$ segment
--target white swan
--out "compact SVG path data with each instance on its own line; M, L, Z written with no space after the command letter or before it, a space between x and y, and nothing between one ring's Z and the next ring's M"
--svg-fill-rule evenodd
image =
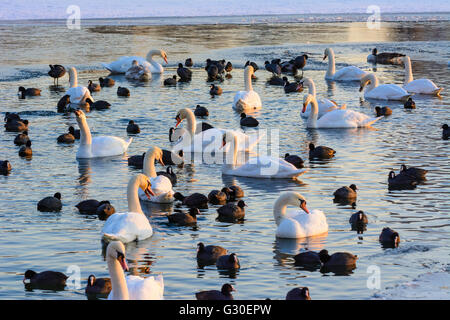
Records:
M413 75L412 70L411 61L409 56L405 56L403 59L405 67L405 79L403 87L406 90L410 93L424 94L435 95L439 96L442 89L438 87L435 83L428 79L419 79L413 80Z
M324 234L328 232L328 226L326 217L322 211L316 210L309 211L306 206L306 200L302 195L296 192L285 192L281 194L274 204L273 213L277 227L276 233L276 237L281 238L290 238L295 239L307 237ZM299 207L303 211L297 210L286 213L286 207L289 205Z
M238 131L234 130L216 128L212 128L198 133L195 116L191 109L185 108L179 110L176 117L177 122L176 127L186 118L187 123L187 127L181 139L173 148L172 151L177 154L180 149L187 153L192 152L220 152L227 151L222 149L222 141L223 133L228 132L233 132L238 137L240 144L238 151L251 151L258 143L264 135L263 133L250 136Z
M143 174L138 174L130 179L127 189L128 212L122 213L115 213L108 217L101 231L103 240L107 242L114 241L121 241L124 243L128 243L132 241L145 239L151 237L153 233L153 231L148 219L142 211L138 196L138 188L142 189L148 197L155 196L151 188L151 182L149 178Z
M262 108L262 103L258 93L254 92L252 87L251 78L254 73L254 68L250 65L245 68L244 75L245 91L238 91L234 98L233 105L233 109L240 112Z
M165 51L161 50L151 50L145 58L138 56L122 56L117 60L108 64L103 62L102 65L112 73L115 74L121 74L126 73L128 69L132 66L133 60L136 60L139 64L145 68L146 72L153 73L163 73L164 69L161 64L153 60L153 56L158 56L162 57L166 64L168 63L167 59L167 55Z
M404 89L398 85L394 84L383 84L379 85L379 82L375 74L370 73L363 77L360 81L360 87L359 92L363 91L364 88L367 84L367 87L364 93L364 98L372 99L385 100L405 100L412 95Z
M316 97L318 104L318 116L319 118L324 114L327 112L339 109L343 110L346 109L346 104L345 104L340 107L337 104L337 103L331 100L325 98L323 99L317 99L316 94L316 89L314 81L310 78L304 78L303 83L303 87L307 86L308 88L308 93ZM308 118L311 111L311 106L309 103L305 111L301 113L301 117Z
M139 190L139 198L142 200L148 200L152 202L159 203L172 203L174 200L173 195L174 193L170 179L163 175L157 175L155 168L155 160L159 161L164 167L162 159L163 153L161 149L157 147L152 147L145 153L143 167L143 172L146 176L150 178L152 189L155 195L148 198L146 194L141 190Z
M137 60L133 60L132 65L126 72L124 77L130 80L148 81L152 77L150 72L146 72L145 68L138 63Z
M132 141L132 137L126 141L120 138L113 136L99 136L92 138L90 130L86 120L86 116L82 110L76 110L75 113L77 122L80 128L80 144L77 153L76 158L90 158L114 156L123 154L128 148Z
M88 88L84 86L78 86L77 73L75 67L71 67L69 70L69 76L70 88L66 91L65 95L69 95L70 96L69 100L71 104L76 104L71 108L77 108L79 104L80 105L85 104L88 98L94 102L94 100L92 97Z
M336 72L335 69L335 57L334 52L332 48L325 49L323 60L325 60L328 56L328 68L324 79L338 81L359 81L363 76L368 73L357 67L353 66L348 66L341 69Z
M303 105L303 111L306 110L306 106L311 103L312 110L308 118L307 123L307 128L349 128L368 127L383 117L370 117L362 113L346 109L344 110L336 110L325 113L319 120L318 118L318 107L316 98L313 95L309 94L305 95Z
M258 156L249 158L247 162L242 165L237 165L237 155L239 144L239 140L236 134L232 132L228 132L223 134L223 140L226 146L228 143L231 147L231 152L226 156L225 161L222 167L222 173L225 175L259 178L279 178L286 179L290 178L292 179L308 171L307 169L298 169L290 163L280 158L265 156ZM232 159L230 159L230 155L232 155Z
M112 289L108 296L108 300L162 300L164 291L164 283L162 275L158 275L156 278L152 276L145 278L139 276L129 275L125 278L124 271L128 271L128 266L126 262L125 247L122 242L116 241L108 243L105 259L106 259L111 280Z

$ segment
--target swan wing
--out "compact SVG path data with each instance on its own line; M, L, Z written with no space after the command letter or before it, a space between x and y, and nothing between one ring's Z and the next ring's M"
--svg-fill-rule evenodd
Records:
M337 108L336 104L331 101L332 100L327 99L323 98L325 99L319 99L317 100L319 109L318 114L318 118L322 117L324 114ZM308 118L310 114L311 110L311 104L308 104L305 113L301 112L301 117L306 118Z
M376 87L369 91L364 94L365 98L369 98L383 100L404 100L411 95L406 90L399 86L394 84L383 84Z
M260 156L256 157L252 157L248 162L241 166L234 168L224 167L223 172L225 174L239 176L259 178L294 178L306 172L308 169L298 169L294 166L288 162L283 159L266 156Z
M127 71L132 65L133 60L135 60L141 65L145 68L149 68L150 64L149 63L145 58L138 56L123 56L117 59L117 60L110 63L101 63L103 67L104 67L112 73L116 73L120 74L122 73L126 73Z
M366 72L357 67L353 66L350 66L339 69L334 75L332 79L337 80L356 81L361 79L366 73Z
M282 219L276 231L276 236L280 238L303 238L323 234L328 232L328 225L326 219L326 217L322 211L314 209L308 215L303 211L297 210L286 215L286 217Z
M426 94L438 94L442 89L439 88L435 83L428 79L416 79L403 86L404 89L411 93Z
M126 278L129 295L130 300L163 300L164 289L164 285L163 276L161 275L155 276L157 277L152 276L144 278L139 276L129 275Z
M250 91L238 91L235 96L234 98L233 105L233 109L235 109L239 111L243 110L254 109L258 109L262 108L262 103L259 94L252 90Z
M368 116L362 113L351 110L345 109L337 109L329 112L323 115L317 122L317 128L352 128L365 127L369 126L383 117L373 118Z
M119 155L123 154L127 150L129 146L132 141L132 138L130 138L126 141L123 139L113 136L99 136L92 138L92 143L91 150L93 157L105 157Z
M80 102L83 98L87 92L89 92L88 88L83 86L78 86L76 87L72 87L67 90L65 94L70 96L70 99L69 99L71 103L80 103Z
M103 238L107 241L118 240L127 243L136 240L142 240L152 236L153 233L152 228L146 216L142 213L130 212L124 213L115 213L106 220L101 232Z

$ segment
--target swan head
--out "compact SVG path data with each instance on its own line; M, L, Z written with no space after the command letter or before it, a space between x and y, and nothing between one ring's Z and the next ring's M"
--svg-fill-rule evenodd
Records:
M156 147L150 147L146 153L146 157L150 157L154 156L154 159L159 162L162 166L165 166L163 160L163 152L161 148L154 146Z
M120 241L111 241L108 245L106 251L106 259L109 260L113 260L111 261L117 260L122 267L124 271L128 271L128 266L126 260L125 251L126 253L124 244Z
M161 56L166 64L168 63L167 56L166 52L163 50L151 50L147 55L146 60L149 61L150 61L153 56Z
M334 53L332 49L330 48L326 48L324 51L324 55L323 60L325 60L329 55Z
M303 107L302 112L303 114L306 110L308 104L314 101L315 101L315 97L313 95L309 94L308 94L304 96L303 103Z
M175 118L177 122L175 128L185 119L192 113L192 111L186 108L182 109L180 109L177 114Z
M151 188L152 184L151 183L150 178L143 174L138 174L136 177L131 179L130 182L131 183L132 183L136 180L133 179L136 179L138 183L139 188L140 188L143 190L149 200L152 197L150 196L155 196L155 194L152 190Z
M360 81L360 85L359 92L362 92L365 86L371 83L372 83L374 75L372 74L368 74L364 76L363 76Z
M86 120L86 116L84 112L81 110L75 110L74 113L76 116L76 118L77 122L81 122L82 120Z

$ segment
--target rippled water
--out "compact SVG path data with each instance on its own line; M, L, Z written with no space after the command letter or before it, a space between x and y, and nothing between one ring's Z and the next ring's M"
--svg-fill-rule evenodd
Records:
M284 60L305 52L310 56L304 75L314 79L318 95L347 104L348 108L371 115L376 105L388 105L394 114L377 122L371 130L307 130L299 114L304 93L285 94L281 87L267 86L268 72L260 69L253 89L261 95L263 109L256 113L261 129L279 129L280 154L288 153L301 155L310 169L299 182L222 177L219 165L189 165L175 169L179 179L175 190L185 194L210 191L234 182L245 189L246 219L241 225L217 222L216 206L210 205L198 218L197 227L174 227L168 224L165 215L174 212L176 206L142 205L154 228L154 237L127 245L127 254L132 273L164 274L165 299L192 299L198 290L217 289L225 282L231 282L237 290L235 299L284 299L286 292L296 286L309 286L312 299L366 299L383 296L384 289L410 281L427 272L447 271L450 224L449 142L441 139L441 125L448 121L450 79L446 61L450 60L448 19L443 21L384 23L381 30L369 30L364 23L298 23L223 25L194 25L149 26L115 25L114 20L105 25L88 24L79 30L67 30L63 24L1 24L0 78L1 112L20 112L31 122L29 135L33 143L32 160L21 159L13 142L16 133L3 132L0 136L1 159L9 159L14 169L9 176L0 176L0 260L0 297L4 299L85 299L84 288L88 275L108 276L107 266L101 255L100 231L104 223L95 217L80 215L74 205L85 199L109 199L119 213L127 209L126 186L130 177L141 171L127 166L127 156L145 152L152 145L169 148L168 129L175 124L174 118L178 109L202 104L208 107L211 116L205 121L221 128L239 128L239 116L231 108L234 93L243 88L243 63L250 59L262 66L265 60L278 57ZM74 115L56 114L56 103L64 93L50 90L52 79L47 76L48 64L57 63L77 67L81 85L108 74L98 63L112 61L122 55L144 55L152 48L163 48L168 52L169 64L163 76L141 85L131 83L121 76L114 76L117 85L94 94L94 99L110 101L111 110L87 113L88 122L94 135L103 134L125 137L128 120L133 119L141 126L141 133L135 136L127 154L122 157L81 161L75 159L78 142L73 145L58 145L55 138L76 123ZM421 96L414 97L418 109L406 111L401 103L364 101L356 84L328 83L323 80L327 65L322 60L324 49L329 46L336 50L337 68L350 64L375 72L382 82L402 84L404 77L403 68L395 66L379 66L375 69L364 61L371 48L407 53L412 58L414 76L430 78L445 89L441 98ZM288 190L298 191L306 197L309 208L324 210L330 230L327 236L297 241L276 239L272 207L280 192ZM301 270L293 266L293 255L306 248L316 250L326 248L330 252L347 251L358 255L357 269L346 277ZM82 288L57 292L37 290L25 291L22 281L25 269L65 271L70 264L81 267ZM242 268L234 275L219 273L214 265L198 270L196 260L196 244L201 241L207 244L218 244L238 254ZM387 175L390 170L398 171L402 163L428 169L427 182L410 191L387 191ZM207 57L230 60L235 67L232 78L220 84L224 93L211 99L203 65ZM191 56L195 63L192 82L169 88L162 85L163 79L175 73L177 63L183 61ZM332 194L336 188L354 183L359 187L356 209L334 204ZM337 157L325 163L306 161L310 141L336 149ZM63 207L60 213L41 213L35 208L39 200L58 191L62 193ZM402 241L398 249L383 249L378 242L378 234L387 226L399 231ZM351 229L347 219L357 210L363 210L369 217L368 229L361 236ZM381 268L381 289L367 289L368 267L373 265ZM17 86L42 88L42 96L23 100L17 99ZM132 92L129 98L116 97L117 86L128 86ZM68 89L68 76L59 81Z

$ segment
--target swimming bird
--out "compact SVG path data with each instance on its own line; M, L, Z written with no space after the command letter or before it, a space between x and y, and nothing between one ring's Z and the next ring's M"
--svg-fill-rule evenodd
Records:
M359 81L363 77L368 73L355 66L349 66L342 68L336 72L335 69L335 57L334 52L332 48L327 48L324 52L323 61L328 57L328 68L325 77L326 80L341 81Z
M169 215L167 217L170 223L174 223L178 225L183 226L192 225L197 223L197 214L201 213L199 212L198 208L190 208L188 213L182 213L180 212Z
M81 132L81 139L79 147L77 153L76 158L88 158L105 157L119 155L123 154L128 148L132 141L132 138L130 138L126 141L120 138L112 136L99 136L92 138L90 130L86 120L86 116L82 110L77 110L73 113L75 113L77 122L80 128Z
M442 136L444 140L447 140L450 136L450 130L448 124L443 124L442 127L443 131L442 132Z
M99 84L95 83L93 83L90 79L88 82L88 88L91 93L93 92L97 92L101 90L101 86Z
M50 69L50 71L48 71L48 75L54 79L54 85L56 79L56 85L58 85L58 79L64 76L66 72L66 71L65 67L61 65L56 64L54 65L49 65Z
M384 116L388 116L392 114L392 110L388 107L387 106L381 107L377 106L375 107L376 115L377 117Z
M333 149L325 146L318 146L316 147L313 143L309 143L309 156L310 160L313 159L319 159L321 160L326 159L330 159L334 157L336 153L337 152Z
M26 130L21 133L20 133L16 136L14 140L14 144L20 146L25 144L30 140L28 136L28 130L27 132Z
M345 186L342 187L338 189L333 193L335 202L346 201L350 201L356 200L357 194L356 192L357 188L355 184L351 184L349 187Z
M126 260L126 253L124 244L118 241L111 241L106 248L106 254L105 258L107 262L111 283L111 290L107 300L162 300L164 292L164 283L162 275L148 277L144 278L139 276L129 275L125 277L124 271L128 271L128 266Z
M351 215L350 219L349 217L349 223L353 226L351 227L359 228L364 226L368 223L368 219L366 215L363 211L359 211Z
M384 227L386 228L383 228L381 233L379 237L379 241L382 245L383 247L388 248L397 248L400 242L400 237L398 233L394 230L388 227Z
M290 163L294 165L295 167L299 169L304 168L304 162L302 158L296 155L291 155L288 153L286 153L284 159L285 160Z
M140 133L140 129L138 125L132 120L130 120L126 129L127 133L136 134Z
M357 256L347 252L337 252L331 255L330 256L327 250L324 249L319 252L319 256L322 263L322 267L323 271L330 271L334 272L345 271L350 270L356 268L356 262L358 258Z
M14 121L18 121L22 120L19 115L20 114L7 112L5 114L4 121L6 122L14 120Z
M80 202L76 205L75 206L79 211L82 214L97 214L97 210L101 205L106 204L110 204L109 200L99 201L95 199L87 199L89 200L84 200Z
M239 200L237 204L228 203L225 205L217 209L218 215L218 220L224 222L232 222L236 221L243 220L245 216L245 211L244 207L247 206L243 200Z
M148 198L155 195L151 189L152 185L150 179L146 176L142 174L139 174L130 178L127 189L128 211L124 213L114 213L107 219L101 231L102 239L106 242L116 241L118 240L124 243L132 242L136 240L140 241L150 237L153 235L153 230L147 218L143 212L139 201L138 192L139 188L144 191Z
M313 95L309 94L304 96L302 113L306 111L307 105L311 104L311 111L308 117L306 126L307 128L322 129L331 129L329 128L339 129L369 127L382 117L371 117L365 114L351 110L341 108L324 113L318 120L318 104L316 99Z
M18 92L19 98L24 99L25 99L26 96L40 96L41 94L41 90L36 88L28 88L26 89L22 86L20 86L18 90Z
M64 290L68 276L60 272L50 271L45 271L38 273L32 270L27 270L24 275L23 283L28 287L28 286L34 289L48 290L52 290L59 291Z
M182 202L182 204L191 207L203 208L207 208L208 199L205 195L198 193L194 193L186 197L181 194L181 193L177 192L173 195L175 199Z
M299 83L295 82L291 83L289 82L287 77L283 77L284 83L285 81L284 88L285 93L297 92L301 92L303 90L303 86L302 83Z
M388 186L389 190L398 190L409 189L413 189L417 186L418 182L416 179L410 176L405 174L401 174L395 175L395 171L391 171L389 172L388 181Z
M57 112L63 113L68 111L67 107L70 103L70 95L67 94L60 98L60 99L57 104Z
M174 200L174 192L172 188L173 187L170 179L164 175L157 175L155 168L155 161L159 161L162 166L166 166L162 160L163 153L161 149L155 146L149 148L144 157L143 169L143 173L150 179L152 185L153 195L149 197L143 192L139 190L139 197L141 200L154 202L155 203L172 203Z
M311 298L309 294L309 290L308 287L300 287L292 289L287 293L286 298L286 300L311 300Z
M197 117L205 117L209 116L209 112L207 108L199 105L197 105L194 111L194 115Z
M81 106L85 104L87 99L90 99L92 102L95 101L92 97L88 88L84 86L78 86L77 70L73 66L69 70L69 76L70 88L66 91L65 95L58 103L58 110L65 109L65 105L62 109L62 105L67 102L67 98L63 98L67 95L69 96L69 100L70 104L74 104L73 109L76 109Z
M283 86L284 88L285 82L284 78L287 78L285 77L282 78L278 76L273 75L268 81L268 84L272 85Z
M186 82L187 81L191 81L192 79L192 71L187 68L183 67L183 65L184 64L180 63L178 65L177 73L180 78L180 81Z
M99 100L94 102L90 101L90 99L87 99L87 100L90 104L90 109L95 110L105 110L110 108L111 106L112 105L108 102L103 100Z
M152 78L152 74L141 65L140 66L137 60L133 60L131 67L125 72L125 78L129 80L135 80L144 82L147 81Z
M231 284L225 283L222 287L220 291L219 290L215 290L201 291L196 293L195 295L197 300L234 300L234 299L231 292L236 290L234 288Z
M434 82L428 79L423 78L414 80L412 70L410 58L409 56L405 56L403 59L405 67L405 78L403 88L410 93L421 94L433 95L440 96L440 92L444 89L438 87Z
M150 50L145 58L137 56L122 56L117 60L108 64L102 62L102 65L112 73L117 74L125 73L129 69L132 64L133 60L135 60L141 65L145 68L146 72L155 73L163 73L164 69L161 64L160 64L153 59L153 57L158 56L162 58L167 65L168 62L167 57L167 53L163 50Z
M295 264L297 266L301 266L307 269L315 269L321 266L322 262L321 263L320 257L318 253L313 251L304 251L306 252L301 252L294 256Z
M57 137L57 142L60 143L73 143L75 142L75 138L70 132L61 135Z
M236 254L234 253L229 254L231 255L223 255L219 257L218 258L216 262L216 267L219 269L239 269L240 267L240 263L238 258Z
M238 91L235 96L233 103L233 107L236 111L240 112L248 110L258 109L262 108L261 100L258 94L253 89L251 82L251 76L255 73L253 66L250 65L245 67L244 76L245 91Z
M233 156L232 161L225 161L222 167L222 174L227 175L260 178L267 178L294 179L308 170L305 169L298 169L293 165L283 159L269 156L255 156L248 159L248 161L243 164L238 164L237 161L238 151L240 144L238 137L235 133L230 131L223 134L222 143L222 148L226 148L229 144ZM230 160L228 156L226 160Z
M120 96L126 97L130 96L130 90L128 88L122 87L119 86L117 90L117 95Z
M46 197L39 201L37 205L37 209L42 212L58 212L62 209L61 194L58 192L52 196Z
M193 62L192 58L187 58L185 61L185 66L187 67L191 67L193 66Z
M405 56L404 54L396 53L385 52L383 53L378 53L377 49L375 47L367 58L367 62L369 62L377 64L393 64L398 65L403 63L403 59L401 59Z
M227 250L221 246L211 245L206 246L201 242L200 241L197 245L197 261L200 266L203 266L215 264L217 260L219 257L227 254Z
M322 211L315 209L310 212L306 205L306 200L300 193L290 191L281 193L274 205L273 210L273 215L277 226L276 233L276 237L283 238L297 239L328 233L328 226L326 217ZM286 213L286 209L289 204L302 210L293 211Z
M28 120L24 120L20 119L21 120L12 119L8 119L4 126L5 126L5 130L9 132L20 132L27 131L28 129L28 124L29 124Z
M231 192L232 191L228 188L224 188L221 190L212 190L208 195L208 201L213 204L215 205L220 204L224 204L229 198L229 192Z
M314 81L308 77L303 79L302 83L303 87L308 87L308 93L314 96L318 104L318 118L322 117L326 113L335 110L339 109L343 110L346 109L346 103L339 107L336 102L325 98L318 98L316 95L316 89ZM305 111L300 113L301 117L308 118L310 114L311 110L311 103L309 103Z
M404 108L407 109L415 109L416 107L416 105L412 98L408 98L408 99L404 104Z
M116 212L115 208L108 202L110 201L102 201L100 205L97 208L95 214L98 216L99 220L105 221L106 220L113 214Z
M366 91L365 89L364 94L364 98L370 99L385 100L394 100L405 101L412 95L403 88L398 85L394 84L381 84L380 86L378 79L375 74L370 73L363 76L360 81L360 87L359 91L362 92L367 85Z
M9 173L12 169L12 167L9 161L7 160L0 160L0 174L4 175L8 175Z
M218 66L214 64L209 64L211 65L207 65L206 69L208 76L208 77L207 81L209 82L217 80L222 80L222 78L221 78Z
M229 193L229 201L235 201L236 199L244 197L244 191L240 186L234 185L230 185L232 186L226 187L231 190L231 193Z
M107 77L104 77L106 78L100 77L99 80L100 86L103 87L110 87L114 86L115 82L116 81L111 78Z
M87 280L87 284L85 288L85 293L88 297L88 299L96 298L101 297L106 299L112 289L111 283L111 279L109 278L96 278L95 275L94 275L90 274Z
M24 157L30 157L32 156L31 141L32 140L28 140L24 146L23 144L19 150L19 156Z
M211 84L210 89L210 94L213 96L217 95L221 95L222 93L223 92L221 87L217 86L216 86L213 84Z
M168 78L164 80L164 85L167 86L172 86L176 85L177 81L177 77L178 76L174 75L170 78Z
M79 140L81 134L79 129L75 130L73 126L70 126L68 130L68 132L74 136L76 140Z
M168 178L171 182L173 186L176 185L177 180L177 176L176 175L173 171L172 167L170 166L168 166L166 170L167 171L158 171L157 173L158 177L160 175L162 175ZM163 161L166 165L168 163L164 162L164 155L163 157Z
M403 164L401 165L400 174L405 174L412 177L418 181L422 181L426 180L426 177L425 176L428 171L420 168L415 167L411 167L407 168L406 165Z
M252 116L248 116L244 113L241 113L240 125L242 126L249 127L256 127L259 125L259 121L253 117Z

